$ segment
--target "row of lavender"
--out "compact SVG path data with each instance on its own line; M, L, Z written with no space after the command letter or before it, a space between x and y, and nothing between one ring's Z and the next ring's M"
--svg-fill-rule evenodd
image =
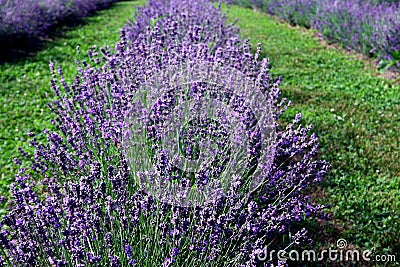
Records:
M255 55L250 53L248 42L240 39L238 27L226 23L224 12L205 0L150 0L146 6L137 10L134 23L124 28L114 54L101 48L89 51L90 62L77 62L78 74L73 84L67 84L60 69L51 64L53 76L52 88L59 99L48 105L57 116L52 122L58 130L54 132L44 131L48 138L48 144L37 143L32 132L31 145L35 147L34 156L21 151L21 156L31 160L30 166L21 166L12 189L12 201L10 210L0 225L1 263L6 266L241 266L272 266L278 263L276 259L267 262L262 254L265 248L278 250L305 244L306 230L296 225L307 217L323 216L322 206L313 206L303 192L306 187L321 180L328 168L327 162L317 160L318 137L310 133L311 125L305 128L300 125L301 115L297 115L292 123L283 128L276 124L275 157L262 185L246 200L236 193L244 182L241 178L231 184L228 195L214 200L209 206L181 207L159 201L140 189L133 179L128 159L122 146L122 139L130 104L142 83L153 73L158 73L169 66L191 61L222 65L239 70L256 84L270 104L275 121L290 103L280 98L279 79L270 78L268 61L259 59L261 46ZM162 114L171 103L159 96L159 110ZM243 121L249 124L250 117L243 113ZM16 164L21 164L21 159L15 159Z
M330 39L362 53L368 56L378 57L380 63L388 67L397 65L397 69L400 70L400 1L383 1L353 0L349 1L339 0L298 0L294 1L290 0L233 0L234 3L250 6L255 6L267 12L278 16L293 24L314 28Z
M117 0L0 0L0 40L3 44L19 38L34 38L41 37L48 32L51 27L65 21L74 21L83 18L92 12L106 7Z

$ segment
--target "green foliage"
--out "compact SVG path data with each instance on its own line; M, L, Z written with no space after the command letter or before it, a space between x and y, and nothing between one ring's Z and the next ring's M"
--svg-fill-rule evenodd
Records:
M400 165L398 161L400 157L400 146L398 132L400 128L400 88L392 81L377 77L378 73L358 59L356 55L350 55L340 49L323 47L313 36L312 31L307 31L298 27L294 28L253 10L231 6L229 15L231 19L240 18L238 23L246 37L250 38L255 49L257 42L261 43L264 49L262 56L270 58L273 67L272 72L283 77L282 89L286 98L292 99L294 104L282 119L289 121L296 113L301 112L306 122L315 124L315 130L321 141L321 156L332 164L332 171L323 183L324 195L318 195L314 198L319 202L332 204L331 212L338 225L347 229L340 234L340 238L345 238L351 243L364 249L376 248L380 252L393 253L400 251L400 240L398 236L400 229ZM333 229L324 229L327 233Z

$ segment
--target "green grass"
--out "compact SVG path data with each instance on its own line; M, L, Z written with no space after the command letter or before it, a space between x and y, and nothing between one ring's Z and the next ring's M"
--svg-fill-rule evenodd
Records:
M64 27L59 29L54 40L45 44L44 48L33 56L10 63L0 65L0 193L7 194L9 185L12 180L17 169L13 163L13 158L19 156L18 147L29 150L28 143L29 138L26 133L31 132L37 133L37 138L44 138L40 133L46 128L51 128L50 120L55 118L46 105L52 99L52 93L50 89L50 81L51 75L48 62L53 61L56 65L62 67L67 79L71 80L77 72L74 59L82 60L87 58L86 51L94 45L113 48L115 44L119 39L119 30L125 25L128 20L133 18L135 7L142 5L146 2L141 0L139 1L121 2L114 4L111 8L98 12L93 16L86 18L81 25L71 28ZM76 46L80 46L81 53L79 55Z
M334 216L333 225L345 229L340 232L340 238L346 238L348 242L365 249L377 248L377 251L392 253L400 251L400 165L400 88L392 81L377 77L377 73L371 67L340 49L323 47L313 36L312 31L291 27L268 16L250 9L230 7L229 19L240 18L238 23L245 37L249 37L254 49L259 42L263 47L263 56L270 58L274 75L282 75L283 81L281 88L285 97L294 101L282 120L287 121L300 111L304 115L304 123L312 123L321 141L321 157L332 163L332 170L315 195L316 201L320 203L332 203L330 211ZM326 233L334 230L325 228Z

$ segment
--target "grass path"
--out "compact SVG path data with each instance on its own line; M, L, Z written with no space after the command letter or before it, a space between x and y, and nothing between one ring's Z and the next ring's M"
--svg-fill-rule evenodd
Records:
M257 11L236 7L230 7L229 19L240 18L238 23L244 36L249 37L254 49L259 42L263 47L263 56L270 58L274 75L282 75L283 79L282 89L285 97L293 100L293 105L286 114L284 120L291 118L298 112L303 113L305 123L312 123L321 141L321 156L332 164L332 170L316 194L318 203L332 203L331 212L334 216L334 223L343 228L339 236L364 249L371 249L376 246L379 251L391 253L400 251L400 183L400 89L393 81L377 77L377 73L366 63L356 59L356 55L350 55L342 50L322 46L310 31L288 25ZM327 233L333 229L326 228Z
M17 148L20 146L28 150L28 140L27 132L41 133L44 128L51 128L50 119L55 118L46 106L52 94L50 90L50 77L49 62L53 61L57 65L61 66L67 78L72 78L77 71L73 59L87 59L86 51L94 45L113 47L119 39L119 29L123 27L129 19L133 18L133 14L136 6L144 4L145 1L118 2L108 9L98 12L93 16L86 18L81 25L73 28L63 28L59 29L61 36L50 42L40 51L33 56L16 62L0 65L0 193L5 193L10 182L13 178L16 169L12 162L13 158L19 155ZM76 46L80 46L81 54L77 52ZM39 140L41 135L36 136Z

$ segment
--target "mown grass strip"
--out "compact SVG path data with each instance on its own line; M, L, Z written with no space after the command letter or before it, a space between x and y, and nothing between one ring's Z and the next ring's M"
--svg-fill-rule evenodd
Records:
M53 61L57 66L61 66L67 78L71 80L77 72L74 59L82 60L87 59L86 51L95 45L104 47L109 45L112 49L119 38L119 31L133 16L135 8L139 5L143 5L146 1L141 1L118 2L109 9L98 12L93 16L85 19L82 24L72 28L62 27L57 35L61 36L46 44L43 50L39 51L34 56L11 63L0 65L0 194L7 194L9 185L12 180L17 169L12 162L14 157L19 156L18 147L28 149L28 142L29 138L26 133L30 132L39 133L46 128L51 128L50 120L55 117L45 105L51 100L50 81L51 75L48 62ZM76 46L81 47L79 55ZM40 139L42 135L35 136Z
M321 157L327 159L332 165L332 170L321 186L320 191L316 194L318 203L332 203L331 213L334 215L335 225L344 228L340 233L340 238L346 238L351 243L365 249L376 247L378 251L392 253L400 251L400 240L398 236L400 229L400 165L398 161L400 157L400 87L393 81L378 77L376 71L363 61L357 59L357 55L352 55L338 48L328 48L320 44L311 31L307 31L298 27L292 27L262 13L249 9L232 6L229 11L230 19L240 18L238 24L241 28L243 35L250 38L254 49L259 42L263 47L263 56L270 58L274 75L282 75L283 79L282 89L285 96L295 102L282 120L292 119L296 113L300 112L304 115L305 123L312 123L321 141ZM323 229L328 232L333 229Z

